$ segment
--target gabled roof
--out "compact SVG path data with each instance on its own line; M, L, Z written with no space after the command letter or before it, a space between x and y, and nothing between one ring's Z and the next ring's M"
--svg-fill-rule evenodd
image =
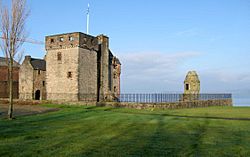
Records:
M0 57L0 66L8 66L6 62L6 58L4 57ZM13 66L15 67L19 67L19 63L15 61L14 62Z
M33 69L37 70L41 70L46 71L46 61L42 59L31 58L30 62L33 68Z

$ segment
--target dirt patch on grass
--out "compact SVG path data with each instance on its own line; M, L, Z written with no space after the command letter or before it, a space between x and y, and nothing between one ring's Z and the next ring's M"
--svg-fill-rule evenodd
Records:
M58 111L60 109L56 108L51 108L40 106L38 102L37 103L33 103L27 102L28 103L22 102L15 102L14 105L14 117L16 117L26 115L31 115L45 113L54 111ZM0 118L4 118L7 117L8 109L9 105L8 105L7 101L5 102L0 102Z

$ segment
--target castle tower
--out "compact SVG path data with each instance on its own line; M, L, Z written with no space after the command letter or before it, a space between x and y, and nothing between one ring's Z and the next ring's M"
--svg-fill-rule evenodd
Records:
M46 52L47 50L46 59L46 65L47 71L46 75L47 87L47 100L71 100L69 101L87 100L85 99L96 101L97 95L97 61L98 41L95 37L78 32L72 33L63 34L48 36L46 38Z
M108 99L108 97L111 93L110 94L111 86L110 88L111 81L109 76L111 76L110 63L110 59L111 55L109 51L109 39L108 37L103 35L99 35L98 37L97 35L98 41L99 45L100 43L99 52L99 62L97 63L101 64L99 66L99 70L100 76L98 86L99 84L98 97L99 95L99 100L103 100Z
M120 69L120 63L118 59L114 57L109 48L109 40L108 36L100 35L96 37L82 33L78 32L74 33L70 33L48 36L46 38L46 52L47 50L46 59L46 65L47 71L46 75L47 87L47 100L53 100L86 101L102 101L113 100L115 91L120 91ZM114 59L116 65L119 64L117 70L113 70L113 63ZM118 75L119 73L119 78L115 79L113 76L115 71Z
M186 76L184 83L184 94L199 94L200 92L200 81L198 76L196 72L197 71L189 71Z

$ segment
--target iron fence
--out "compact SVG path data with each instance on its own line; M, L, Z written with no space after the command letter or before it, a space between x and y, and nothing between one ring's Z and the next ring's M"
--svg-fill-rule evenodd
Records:
M126 102L145 103L159 103L174 102L185 101L204 100L217 100L230 99L232 98L232 94L172 94L160 93L156 93L154 94L120 94L118 97L118 101L121 102Z
M119 102L150 103L162 103L177 102L184 101L205 100L217 100L232 99L232 94L180 94L158 93L152 93L142 94L138 93L130 94L107 94L99 95L99 96L95 93L91 94L69 93L39 93L39 95L36 95L36 93L19 93L19 98L22 99L29 99L46 100L63 100L82 101L86 101L90 102L97 101L112 101ZM1 92L0 94L0 99L1 97Z

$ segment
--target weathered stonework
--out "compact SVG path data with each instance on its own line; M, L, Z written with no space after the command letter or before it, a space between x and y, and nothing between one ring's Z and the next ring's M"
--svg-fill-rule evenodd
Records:
M184 90L183 99L184 101L197 100L199 99L200 89L200 81L198 76L196 72L197 71L189 71L187 75L186 76L184 83Z
M29 57L31 56L26 56L25 59L20 67L19 76L19 97L20 99L29 100L35 99L38 100L45 100L46 98L46 77L45 60L40 59L36 59Z
M9 98L9 93L8 76L8 65L6 63L6 58L2 57L0 57L0 98ZM19 78L19 65L18 63L14 61L13 72L13 98L18 98L18 94Z
M197 71L189 71L187 75L186 76L184 83L184 94L199 94L200 92L200 81L198 76L196 72Z
M97 106L103 106L120 107L128 108L143 109L150 109L154 108L163 109L173 109L192 108L204 107L219 106L232 106L232 99L224 99L222 100L202 100L190 101L186 101L167 103L135 103L117 102L103 102L97 103Z
M101 101L109 99L113 99L120 89L120 77L120 66L119 69L119 73L118 70L113 68L114 64L118 64L119 59L115 58L109 49L109 38L103 35L95 37L78 32L74 33L70 33L48 36L46 38L46 52L47 50L46 59L47 65L46 63L47 70L46 74L47 86L47 100L63 100L78 101L82 100L93 101ZM118 74L116 79L113 76L114 72ZM113 65L113 60L116 60ZM121 65L119 61L119 66ZM112 97L110 98L110 94Z
M7 98L9 97L9 93L8 78L8 67L6 66L0 66L0 98ZM13 70L13 98L18 98L18 91L19 91L18 89L19 83L18 79L19 67L14 67Z

